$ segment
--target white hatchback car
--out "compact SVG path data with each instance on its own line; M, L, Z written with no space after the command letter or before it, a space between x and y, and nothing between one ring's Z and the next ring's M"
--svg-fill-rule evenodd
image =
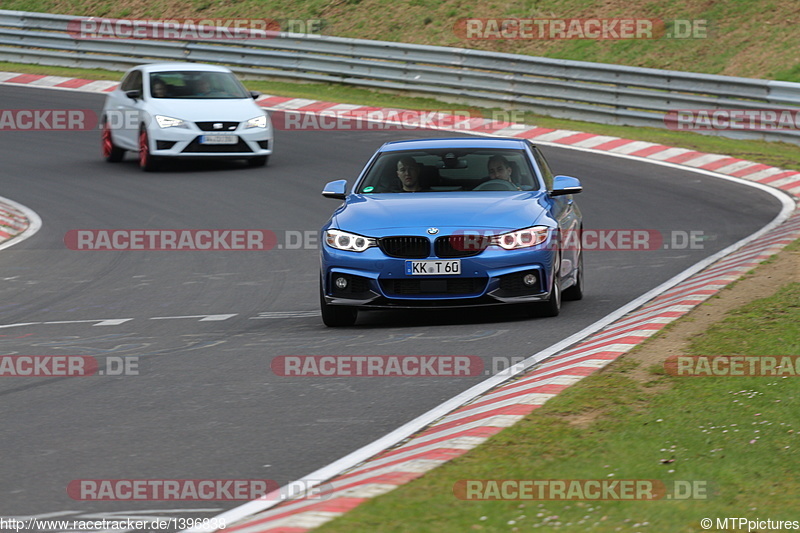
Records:
M273 150L273 129L268 113L254 102L260 93L247 91L232 72L225 67L192 63L159 63L137 66L126 73L119 87L107 96L101 117L103 157L110 162L122 161L125 151L138 152L139 166L146 171L155 170L162 158L213 158L244 159L252 166L264 166Z

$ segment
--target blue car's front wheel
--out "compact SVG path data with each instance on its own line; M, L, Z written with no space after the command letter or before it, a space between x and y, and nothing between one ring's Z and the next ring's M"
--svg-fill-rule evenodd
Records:
M342 306L336 306L328 304L325 300L324 291L320 280L320 304L322 319L324 324L329 327L342 327L353 326L357 320L358 311L356 307Z
M562 296L560 284L560 275L561 261L560 254L558 254L553 267L552 276L553 277L552 286L548 300L541 302L533 303L533 315L539 317L555 317L559 315L561 307Z
M564 300L571 301L582 300L584 292L583 259L583 254L581 251L578 261L577 273L575 276L575 284L566 289L562 293L562 299Z

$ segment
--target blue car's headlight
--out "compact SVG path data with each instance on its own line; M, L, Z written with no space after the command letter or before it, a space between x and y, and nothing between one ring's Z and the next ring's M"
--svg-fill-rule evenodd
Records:
M360 252L377 245L377 240L375 239L335 229L330 229L325 232L325 243L329 246L341 250Z
M254 128L266 128L268 123L266 114L256 117L250 119L246 122L245 129Z
M522 229L491 237L491 244L499 246L504 249L510 250L535 246L544 242L547 240L549 228L545 226L536 226L528 228Z
M185 122L181 119L160 115L155 116L156 121L160 128L181 127L186 127Z

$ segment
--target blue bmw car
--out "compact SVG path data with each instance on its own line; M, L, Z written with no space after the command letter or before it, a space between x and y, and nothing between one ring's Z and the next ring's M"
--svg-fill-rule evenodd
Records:
M345 200L322 228L320 300L323 321L328 327L355 325L359 310L403 308L462 307L520 303L534 316L558 316L562 299L579 300L583 294L583 262L580 239L565 239L566 234L580 235L582 216L572 196L583 189L579 180L568 176L554 176L540 150L527 140L490 138L457 138L387 142L373 155L349 192L346 180L333 181L324 186L323 197Z

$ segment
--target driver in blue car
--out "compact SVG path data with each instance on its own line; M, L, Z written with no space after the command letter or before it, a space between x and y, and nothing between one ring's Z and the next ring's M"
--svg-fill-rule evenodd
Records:
M508 160L503 155L493 155L488 162L488 174L490 180L502 180L507 181L513 185L515 189L520 190L519 186L512 180L513 169Z
M420 182L420 175L421 171L419 163L411 157L402 157L397 164L397 174L402 186L403 192L418 192L424 190L422 185Z

